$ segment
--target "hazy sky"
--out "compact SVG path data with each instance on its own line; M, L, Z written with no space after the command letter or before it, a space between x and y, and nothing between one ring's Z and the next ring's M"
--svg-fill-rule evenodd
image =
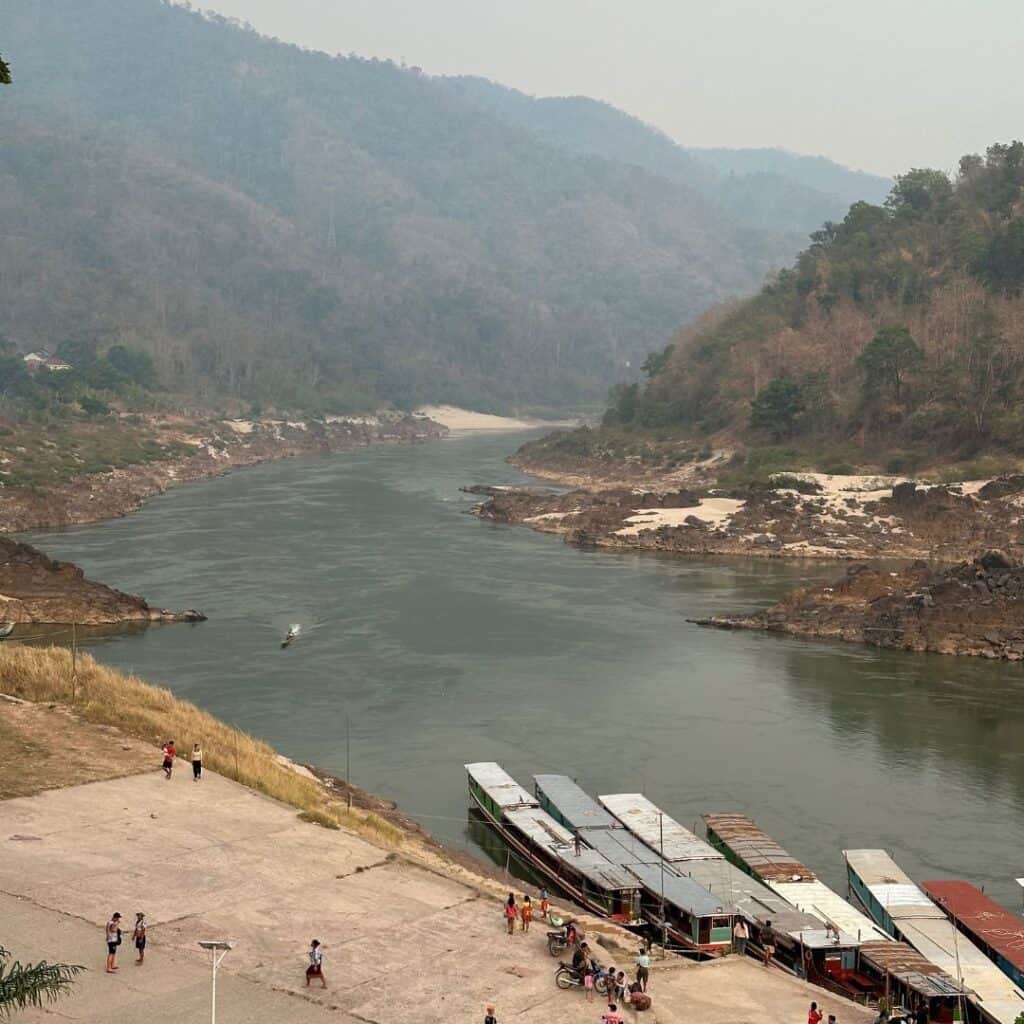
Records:
M583 94L608 101L658 126L683 144L703 146L781 146L800 152L826 155L848 165L887 174L915 166L954 168L961 154L1024 134L1024 0L447 0L199 0L195 3L251 22L261 32L317 49L406 60L433 74L480 74L537 95Z

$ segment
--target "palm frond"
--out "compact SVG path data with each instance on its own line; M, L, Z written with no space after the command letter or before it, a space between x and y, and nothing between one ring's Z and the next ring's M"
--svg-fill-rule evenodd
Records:
M7 1018L16 1010L41 1006L54 1001L66 992L78 974L85 970L84 966L44 962L22 964L18 961L10 961L10 953L0 946L0 1018Z

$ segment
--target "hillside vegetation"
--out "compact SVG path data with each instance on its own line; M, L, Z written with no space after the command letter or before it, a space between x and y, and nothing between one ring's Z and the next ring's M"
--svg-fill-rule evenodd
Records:
M550 140L540 128L462 94L452 84L388 62L310 52L266 38L230 21L157 0L7 0L0 11L0 46L14 78L0 96L0 229L5 243L0 279L0 330L24 349L69 339L137 348L152 355L162 386L178 393L335 409L445 401L483 408L552 407L600 400L611 381L707 304L748 291L794 254L801 218L760 231L745 225L701 183L719 173L706 165L666 170L649 161L623 159L624 134L606 154ZM625 115L616 115L655 149L668 140Z
M903 472L929 461L970 458L982 453L1024 454L1024 157L1024 143L991 146L984 157L963 157L955 180L936 170L915 169L899 177L883 206L856 202L842 221L825 223L793 266L775 276L753 300L720 308L680 333L669 347L647 359L648 383L618 387L605 424L630 431L644 428L779 448L782 462L806 456L886 464L892 472Z

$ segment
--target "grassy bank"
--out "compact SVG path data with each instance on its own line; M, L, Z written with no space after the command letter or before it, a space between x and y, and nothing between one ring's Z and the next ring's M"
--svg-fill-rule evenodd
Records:
M108 669L87 655L79 654L73 671L71 652L61 648L31 648L11 644L0 651L0 692L37 703L57 703L69 706L86 721L117 728L127 734L157 745L172 737L184 758L196 741L203 747L205 765L222 775L299 809L303 819L329 828L348 827L395 847L403 842L401 831L378 815L351 810L330 795L320 783L297 773L279 760L277 753L267 744L215 718L189 702L176 698L170 691Z

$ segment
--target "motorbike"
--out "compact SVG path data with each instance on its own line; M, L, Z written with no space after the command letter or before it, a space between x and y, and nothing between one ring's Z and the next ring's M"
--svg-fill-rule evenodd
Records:
M567 990L573 987L584 987L584 972L576 968L570 963L561 962L555 972L555 982L559 988ZM605 995L608 991L608 980L605 974L599 973L595 978L595 990L598 994Z
M557 957L567 949L570 945L566 931L566 926L562 925L558 930L550 930L546 932L547 938L547 946L549 953L552 957ZM580 942L585 938L585 934L582 929L576 927L576 943ZM554 923L558 923L557 917Z

